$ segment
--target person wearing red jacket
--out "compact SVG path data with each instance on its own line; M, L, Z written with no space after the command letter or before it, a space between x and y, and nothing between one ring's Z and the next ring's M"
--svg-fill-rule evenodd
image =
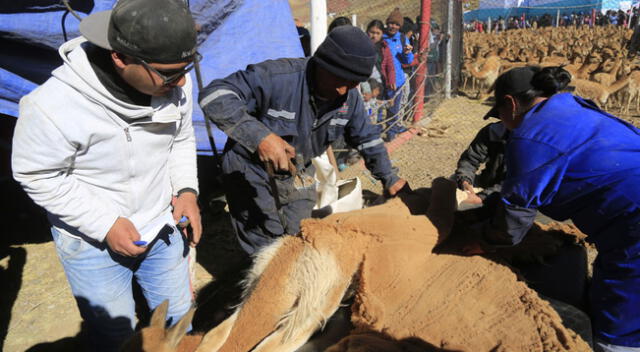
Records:
M395 91L397 87L396 88L395 75L396 77L392 54L387 43L382 38L384 31L384 24L379 20L372 20L367 27L367 33L372 42L373 43L377 53L377 57L375 66L381 77L381 82L386 89Z

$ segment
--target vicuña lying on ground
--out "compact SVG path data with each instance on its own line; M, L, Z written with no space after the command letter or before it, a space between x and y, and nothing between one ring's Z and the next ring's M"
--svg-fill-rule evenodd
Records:
M259 253L246 279L246 291L242 302L229 318L205 335L196 351L295 351L336 312L350 287L354 290L351 318L354 328L349 335L331 347L327 351L404 351L408 344L421 347L416 350L439 349L469 351L590 351L588 345L572 331L564 327L558 314L533 291L520 281L508 267L479 256L464 256L433 252L436 243L451 230L455 205L455 185L445 181L434 185L428 215L413 215L402 200L393 200L383 205L352 212L332 215L322 220L304 220L301 235L283 237ZM141 346L147 346L143 329ZM417 199L424 206L429 199ZM171 338L171 345L176 346L175 338Z

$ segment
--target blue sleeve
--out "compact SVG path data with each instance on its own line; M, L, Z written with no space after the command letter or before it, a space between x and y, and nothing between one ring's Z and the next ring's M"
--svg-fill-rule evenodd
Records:
M498 205L495 215L485 224L483 236L490 246L504 246L515 245L521 241L534 222L538 207L550 204L560 185L568 163L565 155L552 146L546 144L523 139L514 138L508 143L506 155L507 178L502 184L502 198Z
M528 208L538 208L551 203L560 186L568 165L567 156L551 145L525 139L512 138L509 142L506 149L506 161L507 175L502 187L503 201L507 204Z
M251 65L244 71L239 71L230 75L226 78L212 81L199 95L199 103L206 117L210 119L213 123L232 139L239 143L251 152L255 152L260 142L272 131L255 116L256 112L264 103L269 101L270 87L267 73L259 66Z
M409 40L405 37L402 38L404 38L404 42L402 44L402 48L400 52L398 54L400 61L403 64L411 64L414 59L414 55L412 51L407 54L404 53L404 48L407 44L407 40Z
M364 159L367 169L371 171L375 178L382 181L385 189L391 187L399 178L392 169L388 154L381 136L381 126L372 124L365 111L363 101L359 94L355 94L356 96L355 103L352 109L350 120L346 127L345 140L349 145L358 150Z

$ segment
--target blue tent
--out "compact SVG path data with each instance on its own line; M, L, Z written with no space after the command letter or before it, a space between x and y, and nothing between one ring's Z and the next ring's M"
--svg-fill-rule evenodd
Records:
M201 66L203 79L206 84L213 79L221 78L250 64L282 57L301 57L303 53L287 0L191 0L189 5L196 21L202 27L198 38L199 50L204 56ZM0 8L0 54L0 113L18 117L18 100L48 79L51 71L62 63L56 49L67 39L71 39L80 35L78 28L79 21L68 13L59 0L22 0L18 1L5 1ZM93 12L107 10L113 7L115 0L70 0L70 6L82 17ZM196 105L193 119L196 133L199 154L211 154L211 149L208 140L202 111ZM220 130L214 129L216 149L221 150L227 138ZM194 99L199 94L195 88Z
M523 14L528 17L533 16L540 16L548 13L555 17L559 9L561 14L580 13L578 12L591 13L592 9L599 11L621 8L621 5L626 1L618 0L480 0L478 8L464 13L464 20L467 22L474 20L486 21L489 17L494 21L500 17L505 18L513 16L520 16Z

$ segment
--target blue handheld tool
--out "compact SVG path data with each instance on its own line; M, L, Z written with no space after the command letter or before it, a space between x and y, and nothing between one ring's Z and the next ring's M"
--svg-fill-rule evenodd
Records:
M133 243L137 246L145 246L149 243L147 241L143 241L142 240L138 241L134 241Z
M190 224L189 220L186 216L182 216L177 225L181 228L185 228Z

